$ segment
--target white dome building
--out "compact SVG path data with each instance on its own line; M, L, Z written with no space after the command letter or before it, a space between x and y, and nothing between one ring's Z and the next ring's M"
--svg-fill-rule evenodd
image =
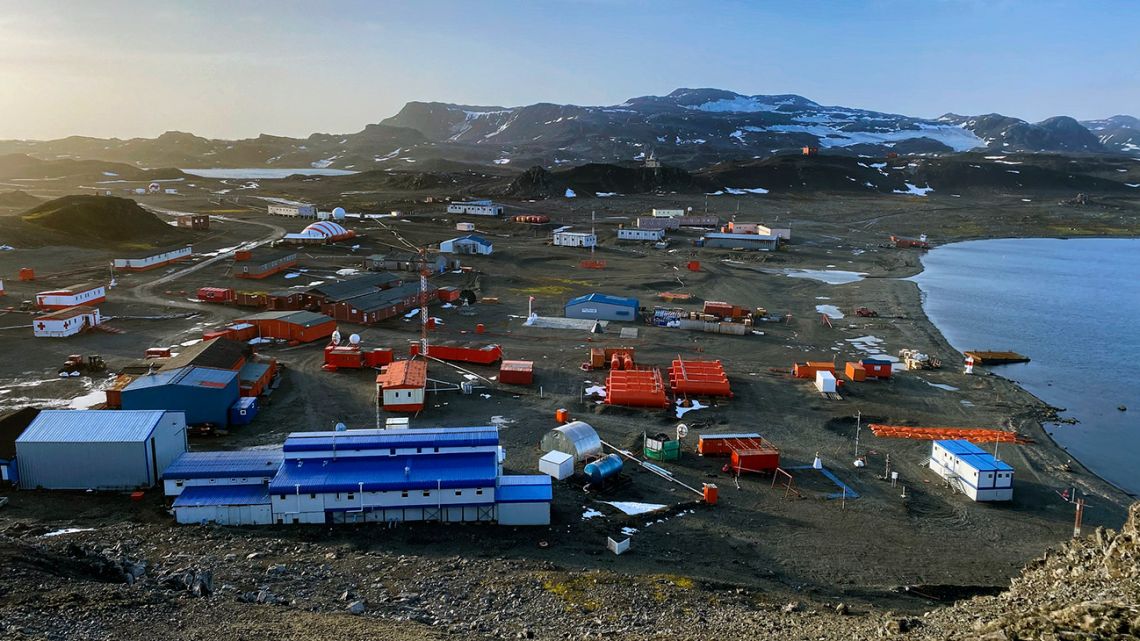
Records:
M320 244L342 240L354 237L356 232L347 229L337 223L325 220L312 223L298 233L284 235L284 241L288 243L305 244Z
M346 219L346 211L341 207L337 207L332 210L332 220L342 221Z

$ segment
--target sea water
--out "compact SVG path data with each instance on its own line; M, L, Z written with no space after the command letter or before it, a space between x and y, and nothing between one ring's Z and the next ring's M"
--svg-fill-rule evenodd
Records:
M1132 494L1140 494L1140 332L1140 239L999 239L956 243L936 248L923 257L924 272L913 278L922 290L924 311L956 350L1016 351L1033 359L1029 363L994 366L988 370L1012 380L1048 404L1066 409L1060 415L1077 419L1078 425L1045 425L1046 431L1074 457L1095 473Z

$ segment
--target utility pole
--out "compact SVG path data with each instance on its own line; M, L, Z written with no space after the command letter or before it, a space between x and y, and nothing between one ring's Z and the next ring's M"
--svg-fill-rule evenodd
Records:
M861 409L857 413L857 421L855 441L855 458L858 459L859 448L859 444L861 425Z

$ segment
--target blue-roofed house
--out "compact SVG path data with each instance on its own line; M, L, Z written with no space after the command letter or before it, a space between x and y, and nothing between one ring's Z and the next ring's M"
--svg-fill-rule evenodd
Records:
M1012 501L1013 491L1012 487L1014 471L1012 467L975 444L964 440L940 440L933 443L929 467L948 482L951 487L965 494L975 501Z
M639 303L638 299L613 296L599 293L592 293L587 295L574 298L567 302L564 308L564 316L568 318L615 321L635 321L638 317Z
M185 452L167 466L162 473L165 495L178 496L188 488L201 486L216 487L235 485L267 485L277 473L284 459L281 449L265 450L252 450Z
M137 378L121 392L122 410L177 410L185 413L186 423L190 425L210 424L221 427L227 426L229 409L237 400L240 393L238 372L204 367L188 367L158 372Z
M176 521L181 524L194 524L213 523L236 526L249 525L268 525L273 523L272 510L266 485L224 485L222 486L196 486L187 488L178 495L173 504Z
M503 476L504 455L496 426L479 427L399 429L368 429L322 432L297 432L289 435L280 451L259 451L196 453L185 455L168 468L164 476L168 496L177 496L174 506L179 522L217 522L258 520L263 516L259 494L242 486L264 486L272 523L346 523L419 521L464 522L502 522L516 525L548 524L552 489L548 476ZM234 504L225 503L226 496L234 497ZM500 494L506 497L500 507Z
M26 489L93 490L121 491L149 488L157 484L164 469L187 449L186 423L182 413L174 411L68 410L43 410L15 441L20 487Z
M550 509L552 498L552 478L544 473L539 475L505 475L500 477L496 492L497 520L500 525L548 525L550 521Z
M474 235L467 235L440 242L439 250L441 253L458 254L471 254L488 255L492 254L493 248L492 243L482 236Z

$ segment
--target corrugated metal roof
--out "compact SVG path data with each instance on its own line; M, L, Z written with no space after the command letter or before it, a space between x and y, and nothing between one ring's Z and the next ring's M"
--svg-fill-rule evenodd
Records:
M490 452L418 455L369 458L289 460L285 463L270 484L270 492L283 494L315 492L392 491L443 488L493 487L498 473L497 452Z
M255 362L245 364L238 372L240 381L258 381L270 369L270 365L266 363Z
M725 439L748 438L761 438L760 433L751 432L749 433L708 433L699 435L699 438L704 439Z
M202 452L186 452L173 461L162 474L162 479L231 478L273 476L285 458L282 450L253 450Z
M593 293L571 299L567 304L567 306L590 302L601 303L637 308L639 304L638 300L634 298L629 298L619 297L598 293Z
M492 426L480 427L396 429L386 430L353 430L338 432L318 432L294 433L287 436L283 450L288 452L339 451L387 450L393 448L427 448L495 446L499 444L498 428Z
M934 442L944 449L958 457L965 465L979 471L1014 471L1009 464L999 460L976 444L963 440L939 440Z
M223 389L231 384L238 376L237 372L230 370L225 370L203 367L188 367L184 368L158 372L151 375L140 376L123 390L128 391L170 385L174 385L218 389Z
M342 281L323 284L306 290L309 294L325 296L328 300L336 301L343 300L375 291L392 283L403 280L399 275L388 272L362 274Z
M445 242L455 243L465 241L470 241L483 246L492 246L492 243L483 237L476 235L466 235L464 236L458 237Z
M134 442L147 440L166 412L162 410L44 410L32 422L18 439L16 443L121 442Z
M331 322L335 322L332 318L323 314L307 311L269 311L253 315L245 316L236 320L239 322L247 321L270 320L276 320L306 327L311 327Z
M419 283L408 283L393 288L370 292L366 294L341 301L354 308L362 312L368 312L388 308L403 300L418 296L420 291ZM433 294L436 288L429 284L426 292L429 296Z
M267 487L263 485L236 485L232 486L194 486L186 488L175 500L173 504L173 508L215 506L244 505L269 505L270 501Z
M504 503L552 501L552 477L545 475L506 475L500 477L498 487L496 491L496 503Z
M209 367L219 369L230 369L244 358L252 355L252 349L244 343L225 338L217 338L202 342L184 349L176 356L169 359L160 369L167 371L189 366Z
M772 235L750 234L711 232L704 235L705 238L739 241L748 241L757 242L762 241L769 242L778 240L778 236Z

